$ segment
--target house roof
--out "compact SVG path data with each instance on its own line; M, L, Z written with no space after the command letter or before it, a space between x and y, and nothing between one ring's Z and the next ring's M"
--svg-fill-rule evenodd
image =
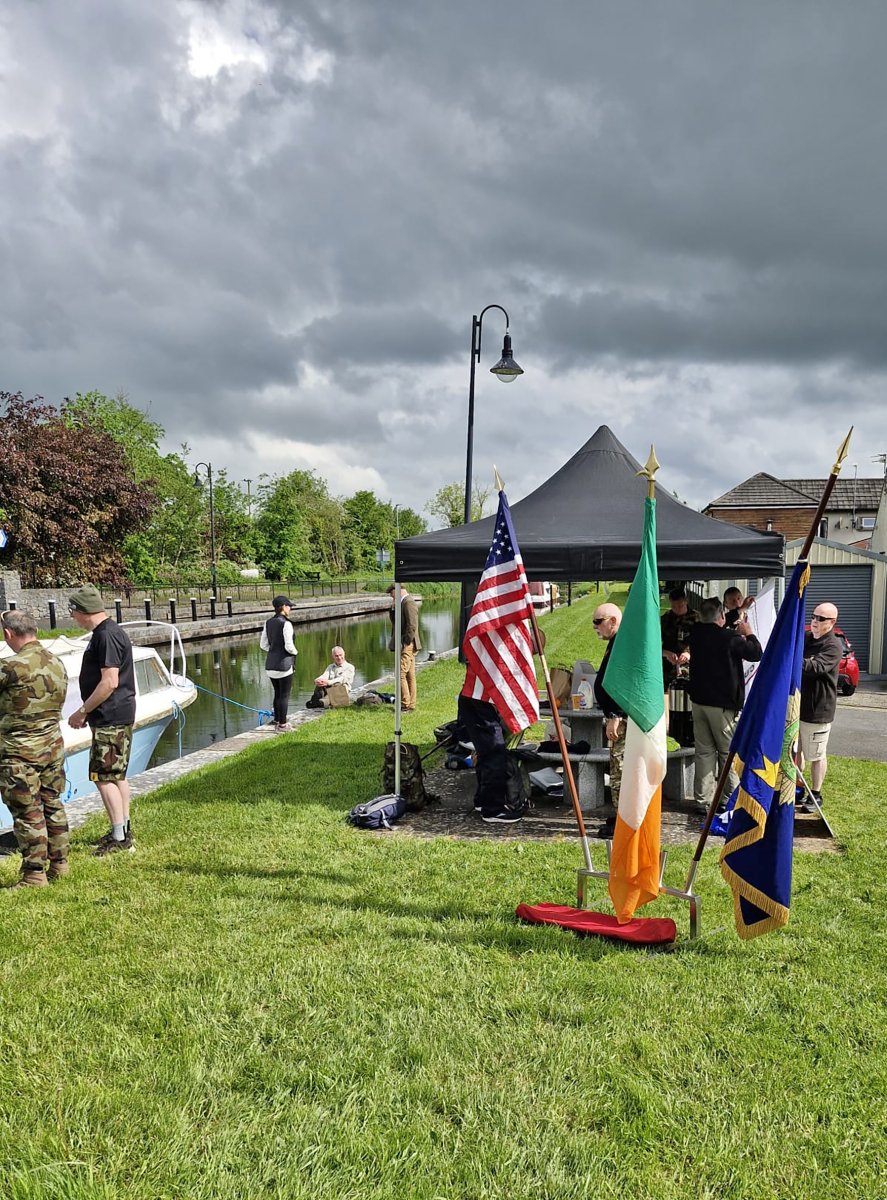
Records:
M877 510L883 487L883 479L879 477L869 477L856 479L839 477L836 481L828 506L828 511L839 510ZM827 481L823 479L810 479L808 480L783 480L785 484L809 494L818 502Z
M811 497L809 493L776 478L769 474L761 472L744 481L709 504L706 508L725 507L815 507L816 502Z
M769 474L761 472L744 481L706 506L706 510L714 508L778 507L813 508L817 505L827 482L825 479L777 479ZM875 511L878 507L883 487L882 478L838 478L830 498L827 511Z

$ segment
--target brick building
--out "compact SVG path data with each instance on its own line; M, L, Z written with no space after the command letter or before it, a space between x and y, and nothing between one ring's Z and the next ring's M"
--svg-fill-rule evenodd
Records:
M826 483L824 479L796 479L780 480L762 471L711 502L703 511L712 517L762 530L782 533L788 541L804 537L808 531ZM880 478L838 478L818 531L819 537L860 549L869 549L885 481Z

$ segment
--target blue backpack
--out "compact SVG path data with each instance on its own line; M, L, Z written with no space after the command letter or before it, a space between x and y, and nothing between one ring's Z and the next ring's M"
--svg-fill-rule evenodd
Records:
M403 797L392 795L383 795L367 803L357 805L346 815L346 822L358 828L370 830L391 829L393 824L401 818L406 811L406 803Z

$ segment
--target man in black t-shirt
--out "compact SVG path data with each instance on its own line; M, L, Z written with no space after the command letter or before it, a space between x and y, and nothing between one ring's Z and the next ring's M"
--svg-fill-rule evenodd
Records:
M78 730L88 723L93 733L88 777L98 786L112 829L100 842L95 852L99 856L134 849L130 823L130 788L126 777L131 751L136 699L132 646L127 633L106 614L100 592L91 585L84 585L70 597L69 612L78 626L93 633L82 658L79 680L82 705L69 719L69 725Z
M800 697L799 751L801 770L810 765L809 785L815 799L822 805L821 790L827 768L826 750L831 726L836 712L839 666L843 651L834 631L839 610L833 603L823 602L816 605L811 618L811 629L805 635L803 652ZM807 801L801 804L799 811L808 812L815 811L813 804Z

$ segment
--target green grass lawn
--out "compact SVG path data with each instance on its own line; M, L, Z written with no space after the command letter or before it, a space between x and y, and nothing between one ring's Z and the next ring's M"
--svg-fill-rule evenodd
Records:
M675 916L682 940L672 953L644 952L515 922L518 901L571 902L581 855L577 843L463 842L361 834L342 823L351 805L379 793L382 749L392 730L391 710L345 709L171 785L136 804L137 855L94 860L86 843L104 827L98 818L76 836L73 877L43 892L3 893L0 986L0 1197L21 1200L102 1198L242 1200L254 1197L418 1200L500 1198L875 1198L885 1196L884 900L887 871L882 815L887 767L836 759L825 790L843 853L796 856L792 920L787 930L745 945L733 933L730 896L709 853L699 873L703 938L689 944L685 906L661 901L647 911ZM408 737L430 745L432 727L452 716L462 670L449 660L419 674L420 710L403 718ZM590 600L545 618L552 663L592 655ZM671 854L669 880L683 883L690 848ZM18 862L10 858L0 870L11 882Z

